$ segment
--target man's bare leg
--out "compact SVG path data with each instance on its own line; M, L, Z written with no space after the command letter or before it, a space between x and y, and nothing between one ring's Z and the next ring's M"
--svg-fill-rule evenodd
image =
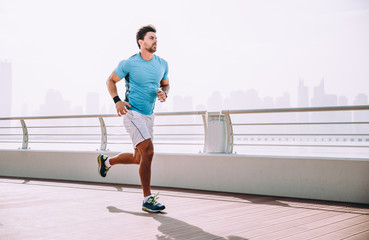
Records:
M141 156L140 153L136 147L135 150L134 154L130 153L121 153L113 157L110 157L109 160L110 165L121 164L140 164L141 160Z
M157 197L152 195L151 190L151 165L154 153L153 146L151 139L147 139L137 145L134 154L128 153L121 153L109 159L110 165L121 164L139 164L139 174L143 191L144 201L142 207L142 211L153 212L159 212L165 209L165 206L161 204L156 201ZM100 155L98 156L99 167L105 163L106 156ZM107 172L111 167L106 167L99 169L101 176L105 177Z
M142 189L143 189L144 201L142 207L142 211L153 212L159 212L165 209L165 206L161 204L156 201L158 195L152 196L151 191L151 165L154 153L153 146L151 139L147 139L136 146L141 155L141 160L139 169L139 173L141 181Z
M151 165L154 153L153 144L151 139L147 139L137 145L137 148L141 156L141 160L139 169L139 173L144 197L151 195L151 186L150 188L151 180Z
M110 165L121 164L139 164L139 173L144 197L151 195L151 190L150 186L151 182L151 165L154 152L153 151L153 144L151 139L147 139L140 143L139 143L135 149L135 154L129 153L121 153L113 157L110 157L109 160Z

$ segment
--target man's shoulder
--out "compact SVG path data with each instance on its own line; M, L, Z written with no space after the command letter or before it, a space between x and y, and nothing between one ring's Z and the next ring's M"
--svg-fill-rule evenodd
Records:
M120 65L125 66L123 67L127 67L131 64L130 63L138 60L138 54L135 54L133 55L128 58L124 59L120 61Z
M138 54L137 52L136 54L134 54L127 59L127 61L132 61L137 60L139 55Z
M156 60L157 61L162 64L167 65L168 64L166 60L165 59L160 57L156 55L154 55L154 57Z
M166 62L167 61L163 58L159 56L154 54L154 56L157 60L164 61Z

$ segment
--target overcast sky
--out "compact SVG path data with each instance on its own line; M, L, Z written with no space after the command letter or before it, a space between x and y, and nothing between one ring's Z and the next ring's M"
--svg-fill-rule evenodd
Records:
M296 97L299 78L304 79L305 83L312 90L324 78L327 93L345 95L351 104L358 93L368 94L369 82L369 1L363 0L272 0L268 1L262 0L188 0L180 1L168 0L142 1L104 0L0 0L0 60L11 60L13 67L13 114L20 115L22 106L27 104L30 114L44 102L48 88L58 91L73 105L85 106L87 92L99 92L101 105L113 103L105 87L105 81L121 59L125 59L138 52L135 36L137 29L143 25L152 24L157 27L158 45L157 55L166 59L169 63L169 77L171 85L171 95L192 96L195 105L206 104L208 97L215 91L219 91L224 98L231 97L232 91L254 89L262 96L278 97L290 91L292 104L296 104ZM121 84L121 96L124 89Z

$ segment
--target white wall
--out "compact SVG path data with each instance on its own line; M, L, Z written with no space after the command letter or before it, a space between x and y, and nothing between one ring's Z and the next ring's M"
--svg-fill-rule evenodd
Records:
M156 154L153 161L152 174L152 186L159 186L232 192L313 199L361 203L369 204L369 160L324 158L262 157L239 155L211 154ZM106 178L100 177L97 171L97 152L76 152L21 150L0 150L0 176L54 179L131 184L139 184L138 165L121 165L113 167ZM111 152L107 154L111 156L117 153Z

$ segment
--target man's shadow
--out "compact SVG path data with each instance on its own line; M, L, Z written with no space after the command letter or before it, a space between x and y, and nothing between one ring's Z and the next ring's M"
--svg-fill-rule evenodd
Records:
M200 228L195 226L171 217L166 216L165 217L166 213L152 213L134 212L130 211L122 210L113 206L108 206L107 208L110 213L123 213L130 214L135 216L152 218L156 220L162 224L157 228L163 235L156 235L157 240L181 240L188 239L191 233L191 238L195 237L200 236L204 239L235 240L247 240L247 239L235 236L229 236L225 238L206 232Z

